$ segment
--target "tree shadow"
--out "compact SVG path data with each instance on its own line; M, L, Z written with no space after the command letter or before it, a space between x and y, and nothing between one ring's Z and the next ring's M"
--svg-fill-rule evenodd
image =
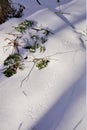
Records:
M84 94L86 95L85 90L86 92L86 74L84 71L84 74L73 84L69 87L69 88L57 101L48 111L41 119L40 118L38 122L37 120L37 123L30 129L26 129L29 130L55 130L58 126L62 119L67 109L67 112L69 108L74 101L76 101L77 98L78 100L80 96ZM77 91L76 96L75 93L74 95L75 91ZM85 103L85 98L84 101ZM83 78L84 76L84 80Z
M53 9L59 6L59 3L61 5L63 5L73 1L74 0L60 0L60 2L58 3L57 0L50 0L50 3L49 0L40 0L42 6L44 7L48 7L49 9Z
M69 18L65 18L67 17L63 14L60 14L58 15L57 16L62 19L65 23L73 29L75 29L75 24L76 24L84 20L86 20L86 14L82 14L82 16L77 19L74 20L76 21L70 22L71 21L67 19ZM61 31L61 26L60 29ZM63 27L62 26L62 28L63 28Z
M56 9L59 5L57 2L57 0L51 0L49 4L49 0L40 0L38 1L42 4L40 5L35 1L37 0L29 0L25 3L24 7L25 5L25 11L23 12L26 12L26 17L31 15L36 12L42 9L47 8L53 11L55 10L55 7ZM73 1L74 0L61 0L60 3L60 5L66 4ZM23 17L25 17L24 15Z

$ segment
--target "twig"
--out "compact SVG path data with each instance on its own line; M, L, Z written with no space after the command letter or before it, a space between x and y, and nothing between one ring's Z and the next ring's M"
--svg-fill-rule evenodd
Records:
M36 27L38 28L34 27L31 29L38 31L36 32L41 31L46 31L50 33L51 34L55 34L48 29L42 28Z
M36 31L42 31L46 29L41 28L37 28L33 27L32 29Z
M10 34L14 36L15 35L17 37L13 40L12 40L8 38L4 39L7 40L11 41L7 44L14 47L13 48L17 51L18 55L19 53L19 48L17 47L21 46L18 41L19 38L22 38L20 37L19 36L15 34L14 34ZM6 47L6 46L5 45L5 47Z
M0 72L6 69L6 67L2 69L0 69Z
M50 60L59 61L59 59L47 58Z
M61 12L60 4L60 0L57 0L57 1L59 5L59 12Z
M40 1L38 0L35 1L40 5L41 5Z
M8 49L4 50L5 47L7 47L5 48L10 47L14 45L6 45L6 46L3 46L3 52L6 51L8 51L6 50Z
M18 130L20 130L22 126L23 122L22 121L19 125Z
M23 96L27 96L27 93L23 90L22 93L25 95Z
M5 38L5 40L8 40L12 42L12 40L8 38Z
M48 58L59 54L70 53L80 50L78 49L79 50L74 50L61 52L57 52L51 55L46 56L47 58L48 56Z
M35 63L34 63L31 69L28 74L21 82L20 89L22 86L24 81L28 78L29 78L30 75L33 69L34 69Z
M33 62L34 63L31 69L28 74L21 82L20 89L22 86L24 81L28 78L29 78L29 77L31 73L34 68L34 67L38 61L39 61L44 58L35 58L30 61L26 61L29 62Z
M34 68L34 67L38 61L45 59L49 59L47 58L49 57L45 57L43 58L34 58L29 61L25 61L28 62L33 62L34 63L31 69L28 74L21 82L20 89L22 86L24 81L29 78L29 77L31 73ZM51 60L59 61L57 60L59 59L53 59L49 58Z
M8 33L6 34L11 35L21 38L21 36L19 36L19 34Z

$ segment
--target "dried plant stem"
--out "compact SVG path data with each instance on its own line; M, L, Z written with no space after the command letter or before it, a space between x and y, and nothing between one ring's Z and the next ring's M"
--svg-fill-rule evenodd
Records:
M29 78L30 75L36 64L39 60L44 59L42 58L35 58L30 61L26 61L29 62L33 62L34 63L31 69L28 74L21 82L20 89L22 86L24 81Z
M33 62L34 63L31 69L28 74L21 82L20 89L22 86L24 81L29 78L30 75L34 68L34 67L38 61L45 59L49 59L47 58L49 57L46 57L42 58L35 58L29 61L26 62ZM59 61L57 60L59 59L53 59L49 58L51 60Z
M22 45L18 42L19 37L20 38L22 38L15 34L9 34L11 35L15 36L14 35L17 37L13 40L12 40L8 38L4 39L7 40L11 41L10 42L9 41L7 46L13 46L14 50L16 50L19 55L19 48L18 47ZM5 45L4 47L6 47Z
M36 31L42 31L46 29L40 28L33 27L32 29Z
M1 68L0 72L6 70L6 67L2 69Z
M31 69L28 74L21 82L20 89L22 86L24 81L29 78L30 75L34 68L35 64L36 63L34 63Z
M38 0L35 1L40 5L41 5L40 1Z
M51 58L50 57L61 54L66 54L64 53L68 54L66 53L71 53L79 51L79 49L75 49L77 50L66 51L62 52L57 52L51 55L45 57Z

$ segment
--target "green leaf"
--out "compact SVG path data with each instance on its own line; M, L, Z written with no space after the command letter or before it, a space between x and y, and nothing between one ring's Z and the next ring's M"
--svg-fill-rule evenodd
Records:
M10 55L9 55L4 62L4 65L7 66L12 65L17 62L20 62L21 61L21 57L20 54L15 54L17 53Z
M44 68L47 67L47 66L50 61L46 59L42 59L38 61L36 65L36 66L39 70Z
M17 70L15 69L11 66L12 67L9 67L3 72L6 77L10 77L14 75L14 73L15 75Z
M47 49L43 46L40 46L40 53L45 51Z
M43 33L44 34L47 36L50 34L50 31L46 29Z
M54 34L54 33L47 29L44 29L43 35L44 33L46 37L50 34Z
M46 41L47 42L48 39L41 37L41 41L43 45Z
M30 20L26 20L24 21L19 24L18 23L18 27L14 27L18 32L25 33L25 32L28 28L33 26L34 25L34 21Z
M32 34L31 39L38 40L39 38L39 36L37 35L33 35Z
M35 48L31 48L28 50L32 53L35 53L36 51L36 49Z
M6 76L9 77L10 77L15 74L16 74L17 70L18 69L19 69L23 70L22 57L21 58L20 54L11 54L13 55L9 55L4 62L4 66L7 66L6 70L2 73Z
M27 45L29 46L25 46L24 49L28 49L31 53L35 53L36 51L36 46L34 45L35 46Z

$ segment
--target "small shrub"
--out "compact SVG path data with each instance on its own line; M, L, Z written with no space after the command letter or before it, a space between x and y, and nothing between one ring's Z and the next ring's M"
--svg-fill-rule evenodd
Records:
M47 59L40 59L36 64L36 66L39 70L44 68L47 67L48 63L51 62Z
M13 68L13 66L10 66L3 72L6 77L10 77L14 75L15 73L16 75L16 69Z
M6 66L9 66L21 61L21 56L18 54L11 54L13 55L9 55L4 62L5 67Z
M6 66L6 68L4 72L3 72L6 77L10 77L15 74L17 73L17 69L23 69L22 61L22 57L18 54L12 54L14 55L9 55L5 61L4 62L4 66Z
M30 20L26 20L24 21L17 25L19 26L14 28L19 32L24 33L25 33L27 29L32 27L34 25L34 21Z
M43 53L46 49L45 44L48 40L48 36L53 33L47 28L38 27L36 26L34 21L25 19L24 21L17 25L19 26L15 27L14 27L19 33L20 31L20 36L16 35L18 34L12 34L12 35L17 37L13 40L11 40L8 38L5 39L11 41L8 44L14 47L17 51L17 52L8 56L4 62L4 66L6 66L6 68L4 72L3 72L5 76L10 77L15 74L16 74L18 69L23 69L23 62L25 66L25 60L29 58L28 57L27 55L22 61L22 57L19 51L19 46L22 47L22 48L27 50L31 53L35 53L37 50L38 49L40 53ZM46 67L47 67L47 66L50 61L50 60L47 59L49 58L36 58L32 57L34 58L28 59L30 60L26 62L33 62L34 64L33 66L26 77L24 78L22 82L29 76L32 71L32 70L34 67L34 65L40 70ZM23 41L25 45L23 46L21 46L19 39L23 40ZM25 31L28 31L28 36L29 37L25 38L25 34L23 34L27 32Z

